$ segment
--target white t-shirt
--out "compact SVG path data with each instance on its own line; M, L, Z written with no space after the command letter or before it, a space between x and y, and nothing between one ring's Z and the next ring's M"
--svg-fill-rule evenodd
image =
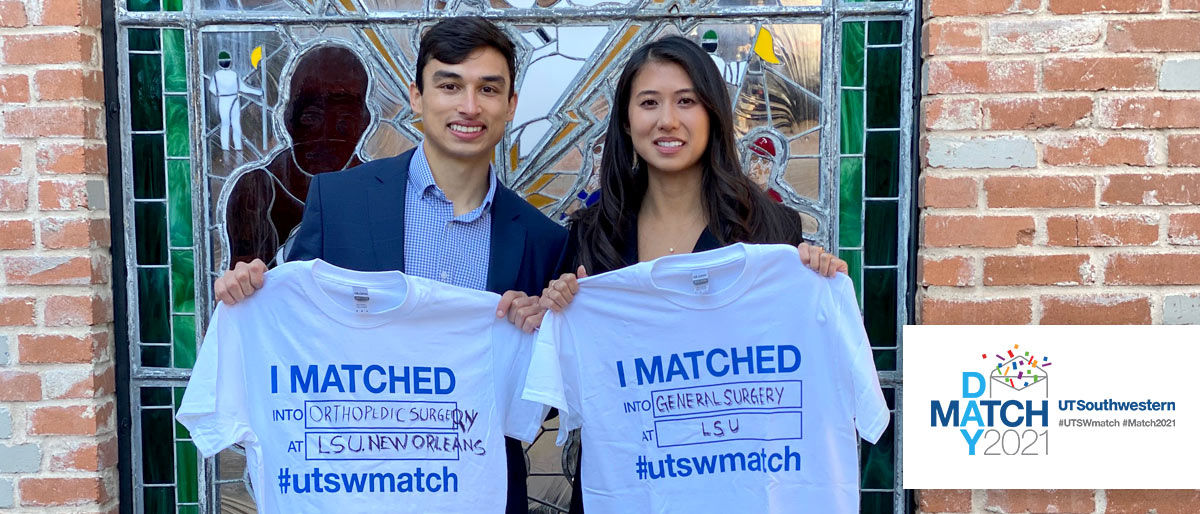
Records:
M507 490L504 434L531 442L544 416L543 405L519 399L533 339L495 315L499 295L460 288L396 272L353 272L318 261L285 263L267 273L264 287L250 298L231 307L220 304L212 318L177 417L188 428L198 449L207 457L239 441L247 447L247 463L260 513L353 512L469 513L504 512Z
M536 342L523 396L558 408L563 429L581 428L583 505L588 513L680 513L719 512L857 514L859 502L856 432L869 442L877 441L888 424L888 414L850 280L842 274L832 279L822 278L801 263L793 246L739 244L708 252L666 257L580 280L580 292L562 313L546 315Z

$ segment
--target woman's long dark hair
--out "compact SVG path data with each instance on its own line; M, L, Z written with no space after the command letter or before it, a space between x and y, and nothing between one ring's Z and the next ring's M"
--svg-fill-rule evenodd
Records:
M695 93L709 115L710 131L706 149L702 157L702 199L708 229L722 246L736 242L799 244L802 240L801 219L795 211L771 201L742 170L735 144L731 103L722 76L707 53L694 42L680 36L670 36L643 46L634 52L620 76L606 134L599 178L601 193L598 203L572 214L580 263L591 273L623 268L622 249L637 241L625 241L640 209L648 185L646 164L633 168L635 150L626 128L629 124L629 105L634 77L649 62L673 63L685 70L693 84Z

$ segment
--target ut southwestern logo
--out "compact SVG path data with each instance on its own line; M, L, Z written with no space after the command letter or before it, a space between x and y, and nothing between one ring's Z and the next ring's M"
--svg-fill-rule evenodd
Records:
M995 434L996 440L989 449L1000 444L1002 453L983 453L987 455L1017 454L1008 452L1003 440L1009 433L1016 433L1017 446L1022 446L1031 434L1035 441L1039 435L1034 428L1049 427L1049 402L1048 398L1049 374L1045 369L1051 365L1047 357L1021 350L1019 344L991 356L984 354L982 358L996 364L985 373L977 371L962 371L960 398L946 401L931 400L930 427L956 427L963 438L968 455L976 455L977 445L986 432Z

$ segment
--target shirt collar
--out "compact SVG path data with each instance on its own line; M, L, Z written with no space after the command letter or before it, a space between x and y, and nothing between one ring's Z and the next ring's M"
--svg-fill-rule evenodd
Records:
M409 176L410 183L423 197L431 195L442 200L446 199L444 192L437 186L425 154L424 141L418 147L410 163ZM476 213L480 213L486 210L490 210L497 187L497 179L493 168L489 163L488 176L488 190L480 207L465 216L475 217Z

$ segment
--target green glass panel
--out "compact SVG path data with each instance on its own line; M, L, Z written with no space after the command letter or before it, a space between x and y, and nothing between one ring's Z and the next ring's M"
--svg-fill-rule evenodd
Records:
M144 345L141 347L142 359L142 367L168 367L170 363L170 348L166 346L152 346Z
M866 156L866 179L865 188L867 197L884 198L890 198L898 196L899 188L898 184L899 156L899 132L893 131L878 132L874 131L867 133Z
M137 202L134 207L135 213L135 229L137 252L137 263L143 265L161 265L167 263L166 218L166 204L161 202Z
M847 248L860 248L862 244L863 221L862 216L862 158L842 158L840 162L840 183L838 224L839 222L839 246Z
M130 98L131 128L135 131L150 131L162 129L162 74L160 56L156 55L130 54Z
M195 317L187 315L173 316L173 327L174 367L179 368L194 368L196 357L196 336Z
M127 9L130 11L156 11L160 10L159 0L128 0L127 5Z
M877 371L894 371L897 369L896 360L896 350L874 350L874 357L875 363Z
M197 450L193 443L185 441L176 442L177 470L177 498L180 503L193 503L198 502L198 491L197 482L198 478L197 461Z
M159 29L128 29L128 41L129 49L135 51L158 51L160 47L159 42Z
M177 440L183 440L190 439L190 433L187 428L177 421L176 422L175 436ZM174 388L174 405L177 413L181 405L185 390L185 388L179 387Z
M144 484L171 484L174 480L174 447L172 434L174 421L172 408L142 410L142 448L143 472ZM147 510L147 512L170 512L157 510Z
M186 77L186 64L184 38L184 31L179 29L163 29L163 58L165 90L169 92L186 92L187 88ZM179 0L167 0L168 4Z
M176 95L169 95L165 97L166 114L167 156L174 157L187 157L189 153L188 109L186 96Z
M864 135L863 128L863 103L864 91L858 90L843 89L841 93L840 111L841 115L840 125L841 137L841 154L862 154Z
M867 127L872 128L899 128L900 73L901 57L900 48L869 48L868 53L867 116Z
M175 512L174 487L147 487L144 491L145 505L144 512L149 513L170 513Z
M885 399L885 402L889 410L894 411L896 407L895 398L896 400L895 389L890 387L882 387L882 391Z
M190 166L190 162L186 160L168 160L167 165L169 197L168 203L169 215L170 246L175 247L191 247L193 243L193 227Z
M138 301L140 336L140 343L170 343L167 294L168 288L167 268L138 268Z
M134 197L138 199L160 199L165 197L164 144L162 135L156 134L134 134L132 138L132 162L134 178Z
M863 86L863 78L865 47L865 24L861 22L847 22L842 24L842 59L841 63L842 77L841 87L858 87Z
M901 33L903 26L901 21L870 21L868 29L868 44L873 45L899 44L901 41Z
M865 269L863 278L864 286L864 322L871 345L875 347L895 347L896 319L896 281L897 273L896 269Z
M165 11L182 11L182 0L163 0L163 6Z
M897 236L898 232L897 219L897 201L887 200L889 201L866 201L865 244L865 265L897 265Z
M193 252L189 250L171 250L171 287L173 300L172 313L180 313L193 314L195 310L195 297L193 266Z
M855 288L856 295L861 305L862 297L862 252L857 250L843 250L839 252L839 257L848 263L848 276L851 278Z
M199 507L194 505L188 505L184 506L179 506L176 514L200 514Z
M154 406L168 406L172 405L172 393L170 388L164 387L144 387L140 389L141 395L141 406L145 407Z
M860 447L861 489L891 489L895 488L894 463L894 451L895 443L893 422L889 422L888 426L876 444L871 444L864 441Z

